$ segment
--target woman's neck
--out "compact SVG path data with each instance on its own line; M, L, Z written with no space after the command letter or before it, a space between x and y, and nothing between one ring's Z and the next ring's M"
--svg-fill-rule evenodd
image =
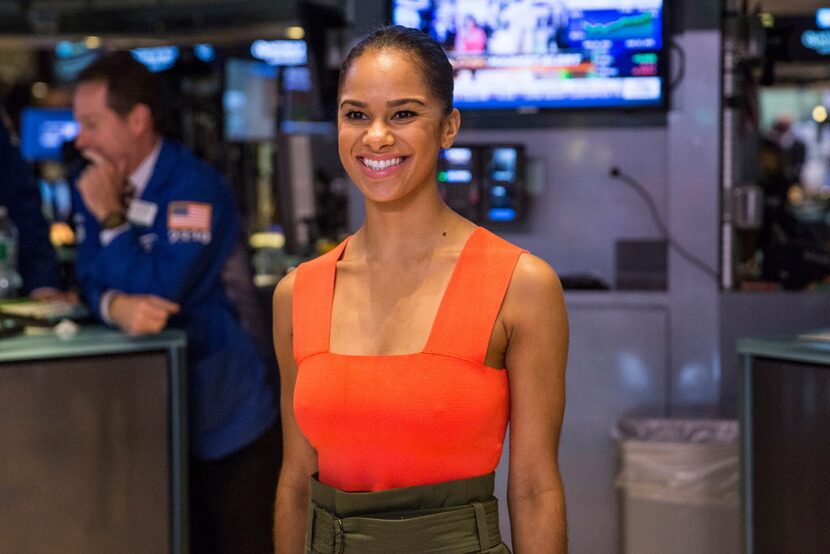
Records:
M355 237L360 247L361 254L365 256L367 261L382 262L389 260L420 259L429 256L444 245L450 247L463 233L463 229L472 225L447 207L435 190L430 196L398 206L382 205L367 202L365 223L357 233Z

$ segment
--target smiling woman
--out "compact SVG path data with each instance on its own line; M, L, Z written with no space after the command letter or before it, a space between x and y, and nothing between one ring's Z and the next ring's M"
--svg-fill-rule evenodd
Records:
M418 64L415 56L390 47L380 46L346 60L339 88L338 136L341 162L368 202L387 202L397 206L408 203L421 194L430 194L434 184L439 149L451 146L459 129L460 113L451 108L447 114L447 99L435 95L426 78L416 78L425 64Z
M499 461L508 420L512 423L508 495L513 541L517 552L566 552L564 495L557 464L557 448L564 407L564 377L568 340L567 319L559 280L548 264L452 212L438 194L436 173L439 150L451 146L460 128L460 113L452 107L452 69L439 45L420 31L396 27L381 28L354 48L342 66L338 98L338 133L340 161L364 197L367 218L361 229L330 253L306 263L282 280L275 291L275 342L281 369L284 457L277 497L275 536L279 553L382 552L509 553L499 534L497 501L493 496L493 473Z

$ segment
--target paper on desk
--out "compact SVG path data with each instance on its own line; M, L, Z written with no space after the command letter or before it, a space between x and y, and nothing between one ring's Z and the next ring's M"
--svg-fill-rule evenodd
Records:
M804 341L819 342L830 342L830 329L825 330L819 330L808 333L798 335L799 339Z

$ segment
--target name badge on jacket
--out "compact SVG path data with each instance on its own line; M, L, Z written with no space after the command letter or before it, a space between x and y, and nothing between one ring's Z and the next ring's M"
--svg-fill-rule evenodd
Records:
M133 199L130 203L127 213L127 218L129 222L140 226L149 227L153 225L158 211L158 205L155 203L138 199Z

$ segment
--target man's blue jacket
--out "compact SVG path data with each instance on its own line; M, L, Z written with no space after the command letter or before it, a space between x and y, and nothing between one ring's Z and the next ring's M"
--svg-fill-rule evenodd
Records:
M264 366L251 335L240 324L240 316L230 299L222 278L223 271L240 240L240 221L230 190L222 176L173 140L164 140L155 168L139 203L145 210L140 222L133 217L127 228L106 245L101 245L99 223L87 210L76 192L78 245L76 272L83 296L93 311L99 314L101 297L109 289L131 294L153 294L180 304L181 311L169 319L168 326L186 330L188 344L188 371L190 444L192 453L200 459L220 459L251 443L273 424L277 416L276 400Z

